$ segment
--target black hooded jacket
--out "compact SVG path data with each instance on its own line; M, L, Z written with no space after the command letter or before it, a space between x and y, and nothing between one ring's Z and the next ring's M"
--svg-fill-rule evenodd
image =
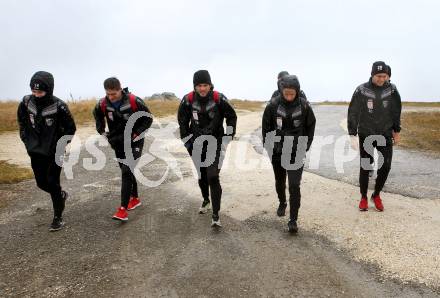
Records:
M109 131L107 137L110 144L113 148L119 148L124 146L124 131L127 123L130 117L135 111L132 110L130 103L128 90L127 88L123 90L122 95L121 104L119 108L115 108L107 97L104 98L98 101L93 112L96 123L96 129L99 134L103 134L105 132L106 124L107 123ZM153 121L153 117L148 108L142 99L137 96L135 100L136 107L136 111L143 111L149 113L150 117L144 116L140 117L135 123L132 130L132 134L139 136L151 126ZM104 101L105 113L102 109L102 101Z
M20 137L24 144L29 155L35 154L39 154L47 156L51 156L55 154L58 140L65 135L74 135L76 128L74 120L66 103L53 95L54 81L52 74L43 71L39 71L32 77L31 81L36 79L44 83L49 89L44 97L38 98L32 95L26 95L20 103L18 107L17 116L19 127Z
M281 159L283 144L285 136L293 136L295 137L292 150L292 157L294 157L296 152L297 144L299 136L307 136L307 146L306 150L308 151L313 141L316 122L316 119L310 104L304 97L299 96L292 102L288 102L281 96L277 96L268 103L265 109L262 120L262 130L263 144L265 143L267 133L275 131L276 135L281 137L281 141L275 143L272 158L274 160Z
M392 137L392 132L400 132L401 128L400 124L401 108L401 97L395 85L388 82L381 87L374 85L370 77L369 81L357 87L352 97L348 111L347 123L348 133L354 136L358 134L364 137L372 135L382 135L388 138Z
M225 118L226 120L226 125L232 127L233 131L228 134L234 136L236 131L237 117L234 108L230 105L225 96L221 93L219 93L219 100L216 104L213 98L213 91L210 91L206 98L201 98L195 91L192 104L186 94L181 101L178 111L178 121L180 128L180 136L183 139L192 134L193 136L192 141L200 135L212 135L218 139L225 135L223 124Z

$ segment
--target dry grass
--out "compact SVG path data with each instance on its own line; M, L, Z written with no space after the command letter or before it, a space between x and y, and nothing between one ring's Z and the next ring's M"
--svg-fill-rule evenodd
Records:
M0 118L0 132L8 131L12 131L17 129L17 110L19 102L15 101L8 101L4 102L0 102L0 111L1 109Z
M16 183L25 180L33 178L33 174L32 170L25 168L20 167L16 165L10 164L6 161L2 160L0 160L0 184L7 184Z
M175 100L170 100L166 101L158 100L147 100L146 103L149 109L155 118L156 117L162 117L172 115L176 115L180 102L181 101Z
M400 145L403 147L414 149L440 153L440 124L439 120L440 116L440 112L409 112L402 114L402 124L401 141Z
M258 111L262 111L264 108L265 102L261 101L242 100L234 99L233 99L229 101L233 106L236 109L241 110L245 110L253 112Z
M94 120L92 112L98 100L93 98L91 99L84 100L72 102L67 102L68 105L77 126L83 124L91 122L94 122Z
M403 106L408 107L440 107L440 102L403 102Z
M325 101L321 102L317 102L318 105L325 105L342 106L348 106L350 102L342 101Z

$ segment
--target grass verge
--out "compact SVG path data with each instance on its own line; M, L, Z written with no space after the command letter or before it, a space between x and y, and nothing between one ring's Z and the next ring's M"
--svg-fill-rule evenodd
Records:
M31 169L21 167L16 165L10 164L6 161L2 160L0 160L0 184L10 184L33 178L33 173Z
M440 124L439 120L440 116L440 112L408 112L402 114L402 124L401 141L400 146L407 148L432 152L440 153Z

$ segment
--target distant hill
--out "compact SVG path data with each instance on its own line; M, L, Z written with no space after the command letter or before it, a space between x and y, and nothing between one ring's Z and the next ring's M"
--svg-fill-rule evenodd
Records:
M180 97L179 99L174 93L170 92L165 92L161 93L156 93L148 97L145 97L145 100L158 100L169 101L173 101L175 100L180 101Z

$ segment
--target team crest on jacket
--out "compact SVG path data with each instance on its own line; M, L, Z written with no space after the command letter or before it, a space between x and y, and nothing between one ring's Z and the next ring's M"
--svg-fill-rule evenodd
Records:
M282 117L277 117L277 127L278 129L282 129Z
M199 120L198 116L198 112L196 111L191 112L193 113L193 118L196 122L197 121Z
M48 126L52 126L54 122L54 119L52 118L46 118L45 121L46 121L46 125Z
M371 113L374 107L373 100L374 99L368 99L367 103L367 107L368 107L370 113Z
M389 103L389 101L387 100L385 101L383 101L383 107L386 108L388 107Z
M108 117L112 122L114 120L113 116L113 112L109 111L108 113Z

